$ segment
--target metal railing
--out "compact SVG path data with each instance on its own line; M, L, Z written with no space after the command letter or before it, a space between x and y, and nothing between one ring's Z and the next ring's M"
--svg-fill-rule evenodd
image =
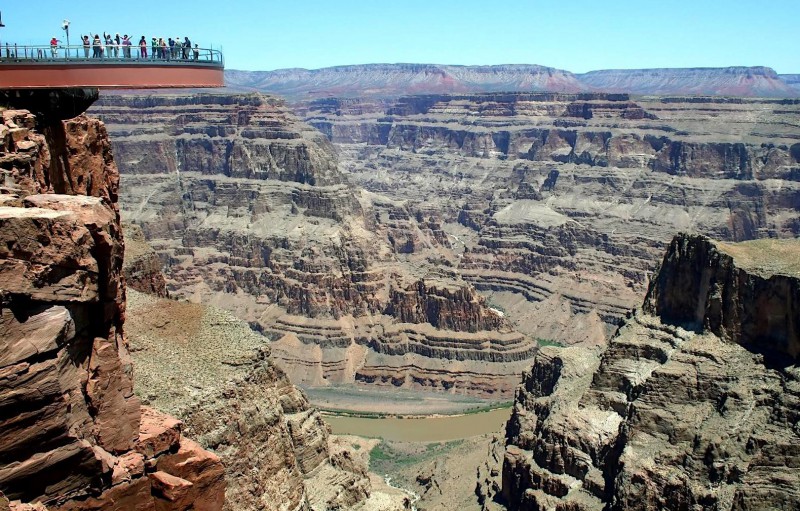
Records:
M208 48L167 48L156 47L155 55L149 42L146 48L135 45L126 46L120 45L107 45L102 49L95 46L73 45L41 46L20 45L9 43L0 46L0 64L12 62L62 63L67 62L80 62L98 64L104 63L113 64L128 63L173 64L209 64L217 66L224 66L223 55L221 51Z

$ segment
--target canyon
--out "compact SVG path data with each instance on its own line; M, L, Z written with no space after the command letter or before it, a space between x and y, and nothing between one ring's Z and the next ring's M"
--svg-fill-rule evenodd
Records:
M272 338L273 357L292 379L312 388L338 384L442 389L500 398L510 395L520 366L526 367L507 429L505 452L495 444L484 456L502 461L502 470L478 462L475 494L484 509L605 509L698 508L756 509L765 504L787 510L796 505L796 345L792 304L796 302L796 267L782 265L798 248L789 242L800 234L800 147L797 132L800 105L794 100L672 96L632 96L622 93L526 93L434 94L386 98L321 98L291 103L257 95L107 97L93 108L112 131L130 196L121 199L130 221L140 226L164 264L170 295L219 304ZM253 135L253 127L270 124L303 133L291 146L314 145L304 152L325 168L322 179L284 155L286 141L265 130ZM458 461L450 460L407 476L424 495L443 486ZM236 107L224 118L216 103ZM778 262L754 261L767 253ZM136 116L145 101L147 115Z
M517 330L564 344L604 344L626 313L640 302L657 261L676 231L690 230L731 242L764 237L793 237L798 235L798 145L796 137L798 106L791 101L700 98L635 98L626 95L524 93L405 97L384 110L355 100L317 100L301 105L308 122L327 134L339 150L339 157L352 182L371 192L437 210L459 254L453 264L461 276L501 308Z
M321 510L337 508L373 510L408 508L408 497L367 472L366 463L350 443L333 438L319 414L273 362L265 339L236 318L206 307L167 300L160 267L138 228L128 227L130 243L125 244L117 199L119 177L104 124L84 115L65 121L44 121L23 110L2 110L0 170L3 177L0 212L0 300L0 421L3 433L0 445L0 508L15 510L215 510L228 509ZM149 295L126 289L126 277ZM65 147L53 142L56 131L62 130Z
M489 94L409 96L391 102L351 99L321 99L293 105L305 124L279 99L256 95L108 96L92 107L111 132L123 180L122 211L127 221L140 226L164 265L168 286L174 296L223 306L271 337L274 356L295 382L313 386L350 383L442 389L506 399L540 343L603 345L644 293L656 262L675 232L690 230L730 242L763 237L794 237L800 232L800 151L795 131L800 107L794 100L662 97L633 98L624 94L493 93Z
M308 397L327 390L427 392L514 404L504 440L488 437L441 449L447 457L402 473L422 496L417 508L548 509L794 509L799 504L798 477L800 265L800 100L672 95L643 96L587 90L586 77L537 66L503 66L499 69L387 65L350 66L310 78L293 69L283 79L325 82L313 95L295 87L287 101L258 93L109 94L92 106L90 115L58 122L18 110L3 110L0 209L0 343L0 419L9 433L0 444L0 509L57 509L411 509L412 498L369 471L366 463L379 441L336 437ZM745 84L738 94L788 95L780 84L793 83L762 67L730 70L648 73L649 87L684 85L706 72L707 93L726 89L748 72L763 85ZM592 74L596 89L637 88L633 72ZM231 88L273 87L272 76L241 75ZM348 97L354 70L378 92ZM411 92L403 81L421 73L431 78ZM504 92L516 88L550 87L564 92Z
M139 226L163 264L169 295L224 307L272 338L273 355L296 383L322 385L360 382L405 387L421 386L508 398L536 347L535 340L516 331L455 270L439 263L443 257L456 258L437 214L356 189L341 171L330 141L289 112L282 100L256 95L230 96L203 95L188 97L106 97L91 110L103 119L114 139L116 160L123 169L122 211L125 221Z

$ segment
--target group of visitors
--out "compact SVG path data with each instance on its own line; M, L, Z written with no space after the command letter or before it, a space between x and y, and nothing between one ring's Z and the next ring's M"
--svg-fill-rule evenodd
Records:
M166 39L153 37L150 42L151 46L151 58L166 59L166 60L177 59L189 60L191 51L194 60L197 60L199 56L199 49L196 43L193 49L189 37L184 37L184 41L180 42L180 37ZM146 50L147 42L143 36L139 44L146 59Z
M149 43L142 35L137 44L139 52L137 59L187 60L191 57L194 61L199 59L200 49L196 43L193 48L190 39L185 36L181 42L180 37L166 39L153 37ZM107 58L132 58L132 48L134 44L131 38L125 33L121 38L118 32L114 37L104 32L102 37L96 33L93 37L84 34L81 38L85 58L94 58L100 59ZM51 54L54 59L58 56L58 48L61 41L54 37L50 41Z
M85 57L89 59L89 52L92 52L91 58L120 58L120 49L123 57L124 58L132 58L131 47L133 43L126 33L122 38L118 33L114 37L104 32L102 39L97 33L91 40L89 35L82 35L82 43Z

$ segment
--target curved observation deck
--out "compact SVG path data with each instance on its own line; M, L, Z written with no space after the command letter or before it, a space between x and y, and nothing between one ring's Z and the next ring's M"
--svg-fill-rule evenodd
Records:
M186 59L182 50L164 57L154 57L148 45L146 56L138 46L119 47L117 52L109 52L113 48L106 48L104 57L93 57L94 49L81 46L24 46L7 44L0 48L0 89L12 90L86 88L109 89L162 88L203 88L224 86L224 60L221 51L205 48L190 48Z

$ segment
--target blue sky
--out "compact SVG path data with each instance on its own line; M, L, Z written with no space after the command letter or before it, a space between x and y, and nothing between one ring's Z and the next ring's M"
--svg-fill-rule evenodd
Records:
M512 0L493 2L482 0L405 0L396 2L357 0L232 0L227 2L199 0L134 1L38 0L34 2L0 1L4 28L0 28L0 43L46 44L54 35L65 41L60 22L66 17L71 21L70 42L76 44L79 33L108 31L150 36L189 36L195 43L224 49L228 69L268 70L292 67L317 68L335 65L401 62L480 65L514 63L540 64L576 72L614 68L751 66L766 65L782 73L800 73L800 0L682 0L670 1Z

